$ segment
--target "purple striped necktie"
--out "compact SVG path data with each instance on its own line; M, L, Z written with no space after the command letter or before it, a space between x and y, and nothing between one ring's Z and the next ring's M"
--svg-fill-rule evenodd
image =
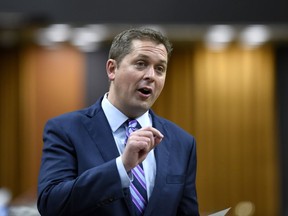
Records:
M132 200L135 207L135 211L137 216L139 215L143 215L147 204L147 194L145 177L142 165L142 164L143 163L139 164L131 170L134 179L130 186L130 191L132 196ZM126 141L132 132L140 128L137 128L138 124L137 120L133 119L129 119L128 121L128 125L126 128Z

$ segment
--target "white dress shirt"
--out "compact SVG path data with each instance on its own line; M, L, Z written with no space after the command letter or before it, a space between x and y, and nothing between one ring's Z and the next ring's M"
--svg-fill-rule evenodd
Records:
M125 146L125 142L126 136L124 123L127 121L128 117L123 114L123 113L110 103L108 99L107 100L108 93L106 93L102 101L101 105L112 131L120 156L116 158L116 163L121 180L122 185L123 189L129 187L133 178L131 180L125 169L121 158L121 154L122 154ZM155 178L156 174L156 163L153 148L149 153L146 158L142 163L145 175L148 199L150 197L154 187ZM152 126L152 121L148 111L141 116L136 119L141 126L142 127Z

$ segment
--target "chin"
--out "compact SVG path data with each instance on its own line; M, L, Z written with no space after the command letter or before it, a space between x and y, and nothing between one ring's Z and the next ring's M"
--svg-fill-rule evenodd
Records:
M137 117L142 115L143 114L151 108L151 106L147 104L144 105L143 103L141 106L137 105L138 106L134 106L134 107L131 111L133 112L136 117L137 115Z

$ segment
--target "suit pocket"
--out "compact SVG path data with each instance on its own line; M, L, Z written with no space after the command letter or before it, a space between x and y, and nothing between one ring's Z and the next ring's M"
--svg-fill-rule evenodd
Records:
M166 179L166 183L169 184L183 184L185 180L185 176L183 175L167 175Z

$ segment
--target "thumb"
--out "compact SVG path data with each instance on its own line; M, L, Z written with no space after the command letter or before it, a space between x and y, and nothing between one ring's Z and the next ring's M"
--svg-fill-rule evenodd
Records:
M157 145L163 140L164 136L160 137L159 136L155 136L154 139L155 145Z

